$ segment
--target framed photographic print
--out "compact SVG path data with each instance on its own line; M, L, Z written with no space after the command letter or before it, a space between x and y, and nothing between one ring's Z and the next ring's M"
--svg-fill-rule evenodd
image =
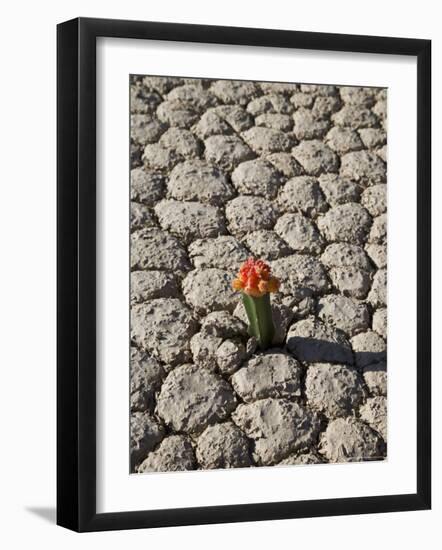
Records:
M428 509L430 505L430 42L425 40L79 18L58 25L58 524L77 531L91 531Z

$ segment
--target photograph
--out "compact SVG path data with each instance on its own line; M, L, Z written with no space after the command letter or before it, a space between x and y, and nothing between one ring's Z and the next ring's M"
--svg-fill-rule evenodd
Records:
M130 365L128 470L131 474L258 467L324 467L328 464L387 460L387 88L294 82L268 82L131 74L128 83L130 90L130 160Z
M442 247L436 242L442 233L442 185L431 185L442 180L442 132L436 128L442 94L442 36L436 2L396 4L373 0L361 10L350 0L310 3L173 0L166 2L44 1L5 4L2 40L2 200L2 377L1 530L0 547L10 550L78 550L118 550L140 546L162 550L226 550L226 544L248 550L290 546L304 550L434 549L441 532L442 398L442 369L433 366L442 353Z

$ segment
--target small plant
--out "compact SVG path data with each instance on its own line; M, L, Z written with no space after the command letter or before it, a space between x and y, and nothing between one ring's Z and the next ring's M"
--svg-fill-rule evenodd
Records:
M271 267L262 260L258 260L250 258L243 263L236 278L232 281L232 286L236 291L241 291L243 303L249 320L249 334L256 337L259 346L263 351L271 345L275 332L270 300L270 294L278 291L280 283L278 279L271 275Z

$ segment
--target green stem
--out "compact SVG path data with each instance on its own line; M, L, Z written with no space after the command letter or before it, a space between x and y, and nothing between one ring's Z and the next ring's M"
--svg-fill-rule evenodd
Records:
M249 331L250 335L255 336L260 348L263 350L267 349L272 343L275 332L270 301L270 294L268 293L261 297L253 297L243 293L242 294L243 303L249 320Z

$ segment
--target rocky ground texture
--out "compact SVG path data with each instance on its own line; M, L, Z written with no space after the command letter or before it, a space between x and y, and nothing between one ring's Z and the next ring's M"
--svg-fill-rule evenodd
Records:
M386 361L386 90L366 88L133 76L131 82L131 462L132 472L166 471L375 460L386 457L387 428L386 413L387 376ZM279 293L272 296L276 333L272 348L262 354L247 333L247 319L238 294L230 286L240 264L251 255L267 260L282 284Z

